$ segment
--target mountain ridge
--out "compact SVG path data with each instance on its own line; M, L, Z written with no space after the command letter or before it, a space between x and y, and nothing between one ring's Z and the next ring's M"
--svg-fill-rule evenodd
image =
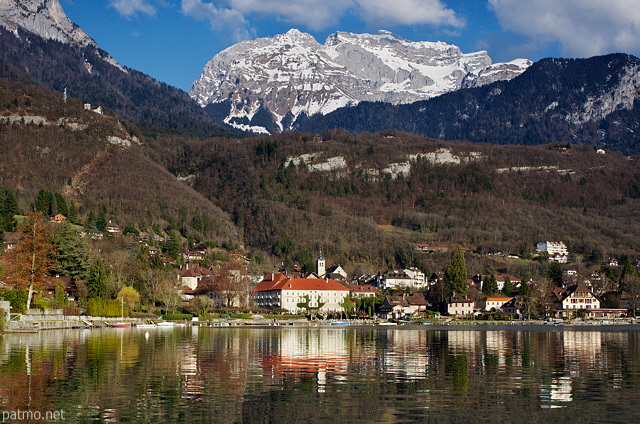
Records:
M96 106L102 105L139 124L146 133L153 134L164 132L182 133L198 137L205 137L230 134L232 129L210 115L192 100L186 92L158 81L147 75L133 69L122 67L103 50L79 27L69 21L57 0L39 0L35 2L27 2L20 0L4 0L0 5L0 77L40 84L60 93L67 90L69 95Z
M200 78L193 83L190 94L202 107L229 100L231 107L225 122L240 128L259 131L261 126L250 123L261 109L272 113L275 124L282 130L289 130L286 125L303 113L308 115L329 113L339 108L365 101L382 101L399 104L432 97L467 86L481 86L497 79L512 78L523 72L532 63L526 59L518 60L505 64L493 64L485 51L463 54L458 47L441 42L415 42L406 40L388 31L380 31L376 34L359 34L337 32L329 36L323 46L311 36L294 28L284 34L241 42L217 54L207 63Z
M518 77L508 81L500 81L478 88L463 89L428 100L397 106L381 103L362 103L351 108L345 108L326 115L301 116L293 126L297 131L319 131L329 128L343 128L353 133L389 129L427 135L435 138L501 144L541 144L559 142L604 146L630 154L640 154L640 59L627 54L613 54L584 59L566 59L548 58L536 62Z

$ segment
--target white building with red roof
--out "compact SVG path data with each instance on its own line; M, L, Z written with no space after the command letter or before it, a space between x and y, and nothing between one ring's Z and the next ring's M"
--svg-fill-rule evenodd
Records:
M295 313L305 310L304 304L310 308L316 308L320 311L327 312L334 312L343 311L342 304L349 293L349 289L333 279L309 278L290 278L282 274L271 274L264 277L262 281L251 290L258 307L270 309L283 309Z

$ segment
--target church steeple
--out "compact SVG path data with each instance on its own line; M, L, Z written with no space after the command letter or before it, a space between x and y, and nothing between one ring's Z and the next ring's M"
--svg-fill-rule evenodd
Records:
M322 253L322 251L320 248L320 252L318 257L316 261L316 274L320 277L324 276L326 272L326 267L325 260Z

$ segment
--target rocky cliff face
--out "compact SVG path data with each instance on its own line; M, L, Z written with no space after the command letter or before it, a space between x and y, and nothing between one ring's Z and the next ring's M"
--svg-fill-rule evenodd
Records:
M507 80L521 74L532 63L527 60L519 60L504 64L493 64L485 51L463 54L458 47L440 42L412 42L386 31L374 35L339 32L330 35L323 46L310 35L293 29L285 34L239 43L216 55L206 66L201 76L192 86L190 94L202 106L229 101L231 108L226 122L245 129L260 130L259 126L251 124L258 111L268 110L282 130L300 114L326 114L344 106L357 104L362 101L380 101L398 104L427 99L467 86L478 86L499 80Z
M30 32L48 40L53 40L79 47L85 47L89 46L99 49L97 43L81 28L69 20L62 8L58 0L0 0L0 25L17 34L18 27ZM102 51L100 55L102 59L123 71L125 70L109 55Z

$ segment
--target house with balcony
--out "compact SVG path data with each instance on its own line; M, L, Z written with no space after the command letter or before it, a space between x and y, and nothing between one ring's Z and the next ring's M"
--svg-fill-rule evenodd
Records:
M536 250L541 253L546 253L549 259L561 263L567 263L569 253L566 245L563 241L558 242L550 241L545 241L537 243Z

